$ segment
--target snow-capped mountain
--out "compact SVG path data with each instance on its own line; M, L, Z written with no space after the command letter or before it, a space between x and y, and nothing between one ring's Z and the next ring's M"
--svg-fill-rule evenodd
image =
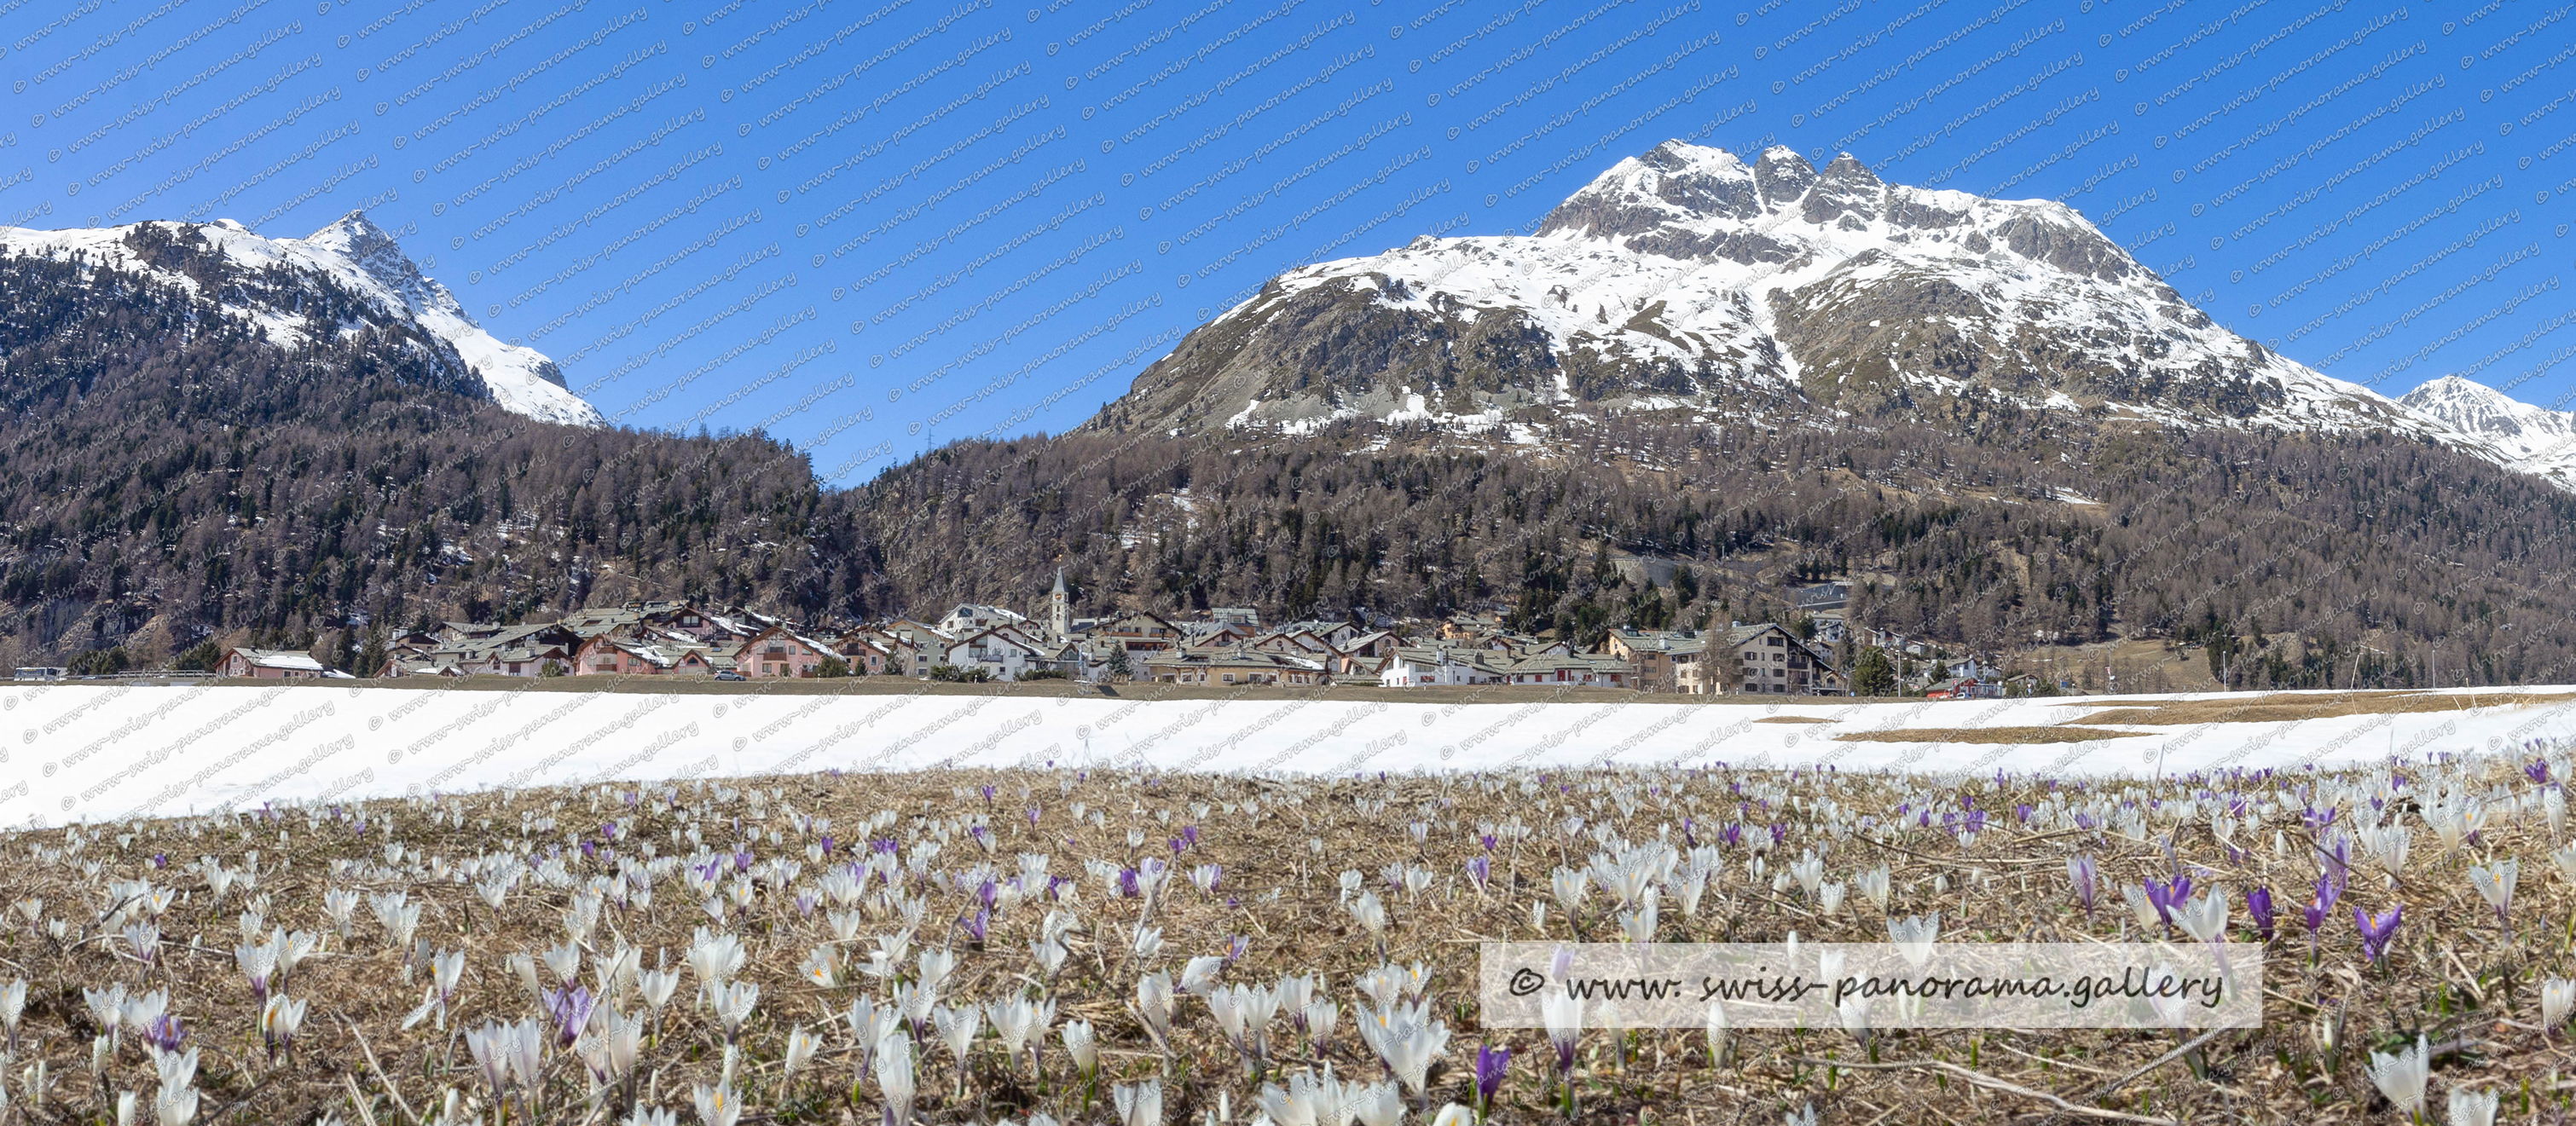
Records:
M1747 162L1722 149L1670 142L1614 166L1563 202L1531 236L1428 238L1376 256L1326 262L1290 271L1198 331L1142 375L1105 424L1173 430L1219 425L1301 431L1338 419L1418 420L1477 430L1511 423L1522 438L1610 413L1652 412L1690 417L1845 418L1895 410L1926 417L1967 417L2003 409L2047 409L2174 424L2389 429L2428 435L2438 427L2366 388L2327 377L2220 327L2070 208L2051 201L2004 201L1884 183L1848 154L1819 170L1785 146Z
M547 422L594 427L607 423L602 413L567 389L556 364L534 349L504 343L480 327L445 287L423 275L390 235L356 210L303 239L267 239L228 219L202 224L157 221L116 227L45 230L0 227L0 252L83 260L96 267L143 274L217 302L224 311L265 329L272 340L289 349L315 331L355 332L371 323L400 322L453 349L489 399L504 410ZM319 292L328 287L345 293L362 305L317 320L316 309L335 308Z
M2557 411L2513 400L2498 390L2453 375L2428 381L2396 401L2404 407L2447 428L2446 444L2479 452L2502 466L2553 480L2563 486L2576 490L2576 412Z

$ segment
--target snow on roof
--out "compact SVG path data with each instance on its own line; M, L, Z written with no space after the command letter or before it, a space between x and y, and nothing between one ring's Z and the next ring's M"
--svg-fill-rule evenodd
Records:
M325 666L307 653L287 650L264 650L239 648L234 650L253 666L286 670L321 673L327 671Z

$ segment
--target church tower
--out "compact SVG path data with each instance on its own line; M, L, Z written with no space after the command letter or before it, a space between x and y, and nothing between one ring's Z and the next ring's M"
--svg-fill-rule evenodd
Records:
M1061 643L1070 637L1072 621L1069 596L1062 571L1059 567L1049 602L1049 626L1054 640Z

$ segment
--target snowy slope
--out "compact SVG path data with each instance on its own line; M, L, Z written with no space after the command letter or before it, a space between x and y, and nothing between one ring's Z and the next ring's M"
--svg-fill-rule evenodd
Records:
M1722 149L1670 142L1613 166L1561 203L1531 236L1425 237L1397 250L1295 268L1202 328L1143 374L1103 424L1177 432L1217 426L1302 432L1343 418L1422 423L1522 439L1613 413L1662 412L1699 419L1805 417L1825 425L1875 412L1939 413L1956 403L1990 403L2171 425L2390 431L2434 440L2576 489L2571 417L2438 387L2400 402L2301 365L2218 325L2071 208L2046 200L2002 200L1884 183L1848 154L1819 169L1783 146L1748 161Z
M2562 412L2516 401L2501 392L2458 376L2444 376L2423 384L2398 400L2404 407L2447 428L2445 444L2473 450L2506 467L2552 480L2564 487L2576 490L2576 412Z
M605 416L566 388L557 365L535 350L503 343L479 326L444 286L422 275L392 237L354 210L323 229L301 239L266 239L228 219L206 224L148 224L202 239L209 251L242 272L274 268L321 276L374 305L382 315L411 324L453 347L501 408L538 420L580 426L605 426ZM188 271L147 260L134 246L135 226L46 230L0 227L0 251L63 258L78 255L106 268L143 273L203 295L208 287ZM272 301L246 302L236 293L218 295L229 311L267 329L280 344L293 347L307 322L294 308Z
M604 781L941 768L1081 767L1347 776L1359 772L1733 765L1989 775L1998 770L2096 776L2338 765L2512 748L2576 734L2576 715L2547 703L2549 688L2445 690L2458 709L2272 722L2124 728L2136 736L2042 745L1836 740L1836 734L2059 724L2100 710L2099 698L1862 703L1826 698L1741 702L1415 704L1364 700L1174 701L894 694L794 696L529 692L310 686L115 687L52 684L0 692L8 737L0 771L0 826L23 827L227 808ZM1788 714L1822 722L1760 722Z

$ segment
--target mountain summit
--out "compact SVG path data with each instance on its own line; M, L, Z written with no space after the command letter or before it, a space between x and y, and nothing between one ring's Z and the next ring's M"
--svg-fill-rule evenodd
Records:
M2576 456L2546 464L2498 434L2318 373L2220 326L2067 205L2045 200L2009 201L1887 183L1848 153L1819 168L1784 146L1748 161L1726 150L1671 141L1615 164L1557 206L1530 236L1425 237L1397 250L1292 269L1182 341L1092 426L1182 433L1217 426L1298 433L1343 419L1422 423L1531 441L1616 414L1701 422L1810 420L1821 425L1894 416L1953 426L2039 410L2106 424L2388 432L2451 444L2506 467L2576 483ZM2499 407L2527 430L2541 424Z
M504 343L480 327L444 286L423 275L390 234L357 211L353 211L304 239L267 239L228 219L202 224L155 221L109 228L45 230L0 227L0 250L140 274L218 303L222 311L265 330L272 341L291 349L321 333L346 333L397 324L451 349L464 368L454 388L489 400L506 410L541 421L594 427L606 425L605 416L567 389L555 363L533 349Z

